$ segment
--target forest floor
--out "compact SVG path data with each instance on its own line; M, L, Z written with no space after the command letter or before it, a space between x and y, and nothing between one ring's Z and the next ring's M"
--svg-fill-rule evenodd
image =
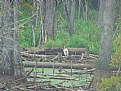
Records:
M17 80L17 78L13 76L7 75L1 75L0 80L0 91L17 91L17 86L18 86L22 84L23 84L22 81Z

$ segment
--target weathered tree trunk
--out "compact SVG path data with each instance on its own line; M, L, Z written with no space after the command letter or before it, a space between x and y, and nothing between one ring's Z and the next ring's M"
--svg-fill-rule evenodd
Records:
M44 1L42 0L39 2L40 8L40 33L39 46L38 44L39 48L44 41L44 33L45 35L44 28Z
M66 31L69 32L69 33L71 36L74 32L74 24L75 10L75 0L66 0L64 3L65 10L66 24Z
M78 19L80 19L81 15L81 0L77 1L79 2L79 6L77 7L79 7L78 12Z
M18 19L18 1L20 0L14 0L13 5L13 10L14 16L13 14L14 18L14 22L13 20L14 24L14 27L12 27L17 29L13 30L14 31L13 40L14 54L14 76L24 76L25 74L24 73L23 64L21 58L20 49L18 41L17 28L15 27L18 27L18 21L17 23Z
M71 29L69 33L70 34L72 35L74 32L74 24L75 12L75 0L71 0L71 4L72 2L71 7L71 14L70 21L71 25L70 23L71 26Z
M103 13L102 16L103 14L102 18L103 16L102 23L102 31L103 29L101 36L100 43L99 56L99 60L97 62L96 67L96 71L95 76L96 74L94 81L94 82L98 82L99 81L103 78L109 77L112 76L112 67L110 65L111 61L112 49L112 39L113 37L114 23L115 7L115 0L105 0L105 6L102 7L104 11L101 13ZM96 87L95 84L94 87ZM101 10L101 7L100 8Z
M2 69L4 69L4 73L9 74L15 76L22 76L24 75L23 66L21 59L19 47L18 42L17 36L17 32L18 22L17 24L18 16L18 0L12 1L7 1L3 0L3 11L2 9L3 15L3 24L2 29L4 36L2 37L3 41L2 56L2 61L3 59L2 66L3 64Z
M121 16L121 0L117 0L117 18L119 19Z
M66 31L69 32L70 30L70 25L71 27L70 22L70 12L71 6L70 8L71 3L70 5L70 0L68 0L64 2L65 15L66 19Z
M45 36L45 41L49 40L47 39L49 38L54 39L54 17L55 13L54 15L55 7L56 4L55 0L45 0L46 5L45 3L46 6L44 7L46 7L45 14L44 26Z
M89 1L85 0L85 18L86 22L88 18L88 2Z
M98 24L101 28L102 27L103 21L103 15L104 17L103 13L104 15L105 4L105 0L99 0L100 6L99 7L98 20Z
M2 54L2 44L4 44L2 43L2 27L3 25L2 25L2 14L0 14L0 68L1 68L1 63L2 63L2 55L1 54ZM2 12L3 6L1 3L0 12ZM1 2L2 3L2 2Z
M9 47L12 45L12 41L10 29L11 31L12 29L11 25L7 25L10 23L10 15L11 17L9 9L5 6L10 6L10 2L7 2L3 0L3 4L2 2L3 6L3 25L2 29L5 29L1 31L3 31L3 34L6 34L4 38L3 36L3 46L2 51L3 59L3 63L1 63L5 66L1 68L3 68L5 73L10 74L10 68L11 70L15 70L13 68L11 69L11 64L9 63L12 63L11 60L13 61L13 57L11 56L13 56L12 49L14 49ZM11 74L14 74L12 71Z
M37 1L35 0L33 0L33 6L32 17L33 15L32 20L32 25L33 37L33 45L35 48L36 42L36 28L37 18L38 10Z

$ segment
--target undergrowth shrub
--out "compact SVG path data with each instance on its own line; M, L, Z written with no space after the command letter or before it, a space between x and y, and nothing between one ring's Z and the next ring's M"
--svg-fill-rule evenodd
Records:
M83 47L87 47L88 43L86 39L85 39L79 35L75 34L73 34L70 39L69 43L69 47L77 47L75 48Z
M105 78L100 81L102 82L98 82L97 85L97 90L100 91L121 91L121 77L120 77L113 76L109 78Z
M59 26L59 30L55 32L55 38L54 40L50 40L50 39L45 43L41 46L46 47L60 47L58 48L62 47L61 48L64 46L71 47L81 48L79 47L86 47L86 48L88 47L91 53L97 54L98 53L100 34L100 30L96 24L94 22L90 21L79 20L75 20L75 30L73 35L71 37L68 32L64 31L66 30L65 27L65 21L63 21L65 20L61 21ZM63 30L60 30L61 29Z

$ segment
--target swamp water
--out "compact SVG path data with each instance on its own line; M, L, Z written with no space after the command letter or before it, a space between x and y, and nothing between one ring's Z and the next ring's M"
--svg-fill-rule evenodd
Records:
M59 85L68 87L77 86L84 86L88 87L91 81L94 76L95 75L87 73L87 69L79 69L81 70L77 69L79 70L75 69L70 69L56 68L52 69L54 68L34 68L34 70L33 71L27 79L29 80L27 81L31 81L34 82L32 81L39 82L47 83L49 82L51 84L55 85ZM33 68L25 68L26 71L29 71Z

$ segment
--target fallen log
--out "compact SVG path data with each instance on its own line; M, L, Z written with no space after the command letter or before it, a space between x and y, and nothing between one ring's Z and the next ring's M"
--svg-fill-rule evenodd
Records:
M57 68L61 68L59 67L67 69L73 68L74 69L87 68L89 69L94 68L89 64L82 64L80 63L76 64L78 63L74 64L68 63L64 63L54 62L56 63L52 62L39 62L27 61L23 61L24 65L24 67L31 67L44 68L54 68L52 67Z
M70 54L73 55L71 54L76 55L82 55L82 53L84 53L86 57L87 56L89 55L89 49L87 48L68 48Z
M50 48L42 49L36 48L38 49L33 48L31 49L30 49L24 52L32 54L36 53L34 54L47 55L56 55L59 53L57 52L62 53L62 55L64 55L63 50L63 48ZM89 55L89 49L87 48L68 48L69 54L70 55L82 55L80 54L84 53L86 57L87 56Z
M39 58L50 57L54 57L56 55L44 55L32 54L24 52L21 52L21 56L28 57L34 57Z

